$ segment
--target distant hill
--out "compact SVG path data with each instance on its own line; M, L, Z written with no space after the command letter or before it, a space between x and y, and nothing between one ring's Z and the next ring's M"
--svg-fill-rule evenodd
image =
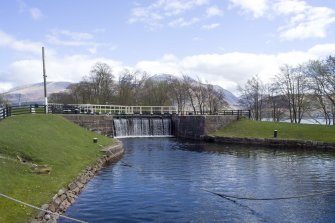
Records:
M42 82L40 83L33 84L17 87L12 89L4 94L4 97L13 105L23 104L40 103L44 103L44 83ZM70 82L47 82L47 94L49 95L53 93L57 93L59 92L66 91L67 87L71 84L73 83Z
M215 90L223 93L225 97L225 99L231 108L235 109L239 109L238 100L239 100L237 96L236 96L231 92L217 85L213 85ZM167 81L177 77L171 74L156 74L148 78L154 81Z
M216 85L214 85L214 89L218 91L223 92L223 93L225 97L226 102L228 102L228 104L229 104L231 108L236 109L241 109L238 107L240 107L238 102L239 100L240 99L231 92L225 89L220 86Z

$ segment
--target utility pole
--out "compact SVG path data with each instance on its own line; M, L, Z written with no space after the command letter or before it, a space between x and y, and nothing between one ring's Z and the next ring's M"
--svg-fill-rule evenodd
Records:
M43 70L44 86L44 90L45 106L45 112L47 115L48 111L48 101L47 96L46 81L46 76L45 63L44 48L43 46L42 49L42 56L43 66Z

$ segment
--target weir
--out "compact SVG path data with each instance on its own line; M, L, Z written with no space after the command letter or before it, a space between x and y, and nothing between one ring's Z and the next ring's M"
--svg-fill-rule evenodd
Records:
M167 137L172 136L171 125L171 117L133 117L122 117L113 119L114 125L114 135L116 138L135 137Z

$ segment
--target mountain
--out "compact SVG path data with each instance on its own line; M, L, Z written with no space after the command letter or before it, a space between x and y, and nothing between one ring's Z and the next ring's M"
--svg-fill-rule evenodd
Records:
M223 93L227 102L232 109L239 109L238 100L239 100L237 96L236 96L231 92L225 89L220 86L216 85L214 85L214 88L215 90ZM167 81L176 78L180 79L179 78L171 74L156 74L148 78L154 81Z
M155 81L165 81L170 80L176 78L177 78L177 77L171 74L167 74L161 73L163 74L156 74L150 77L149 79Z
M12 89L5 93L4 92L4 96L12 105L25 104L39 103L43 104L44 102L44 83L42 82L40 83L33 84L17 87ZM71 84L73 83L70 82L47 82L47 94L49 95L53 93L57 93L59 92L66 91L67 87Z
M231 92L225 89L220 86L216 85L214 85L214 88L215 90L223 93L225 97L226 102L227 102L232 109L240 109L239 106L239 102L238 104L239 98L236 96Z

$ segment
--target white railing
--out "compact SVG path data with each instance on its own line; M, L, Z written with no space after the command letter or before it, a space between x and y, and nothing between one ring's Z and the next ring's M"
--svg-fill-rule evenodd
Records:
M50 107L59 108L60 113L72 113L95 114L123 114L127 115L140 114L146 114L150 115L155 114L175 114L178 112L176 106L134 106L112 105L106 105L84 104L59 104L49 103Z

